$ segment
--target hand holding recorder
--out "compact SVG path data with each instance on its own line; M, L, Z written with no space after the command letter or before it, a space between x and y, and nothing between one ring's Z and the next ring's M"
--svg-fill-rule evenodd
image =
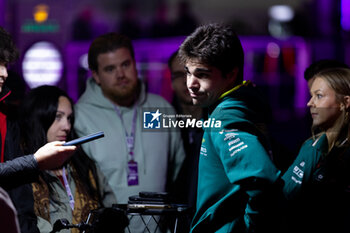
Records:
M48 143L42 147L38 149L38 150L34 155L35 159L37 160L38 166L40 170L49 170L54 169L61 166L68 159L73 155L77 147L76 146L105 136L103 132L96 133L81 137L65 143L57 141Z
M95 140L99 138L104 137L104 132L100 131L102 132L99 132L85 136L72 140L63 144L63 146L79 145L83 143L89 142L90 141Z

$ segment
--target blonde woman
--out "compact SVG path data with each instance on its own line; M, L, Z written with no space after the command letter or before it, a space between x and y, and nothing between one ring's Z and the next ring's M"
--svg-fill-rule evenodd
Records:
M284 191L285 195L289 202L288 219L292 223L286 227L293 232L350 232L350 224L347 223L350 218L350 140L349 122L350 100L350 69L342 68L335 68L320 72L314 76L314 81L310 88L311 97L307 105L310 109L310 111L313 121L312 125L313 137L304 143L296 159L283 176L285 182Z

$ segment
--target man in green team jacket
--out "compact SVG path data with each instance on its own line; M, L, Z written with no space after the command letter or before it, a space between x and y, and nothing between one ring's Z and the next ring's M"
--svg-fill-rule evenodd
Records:
M221 128L210 127L205 129L200 154L198 181L197 208L190 232L274 232L277 223L275 218L270 214L275 213L275 207L280 193L279 190L280 172L274 165L270 158L268 141L263 126L268 115L267 106L251 83L243 81L243 71L244 55L240 41L231 26L220 24L209 24L198 28L181 44L179 54L184 63L187 74L187 85L194 104L208 108L209 117L221 122Z

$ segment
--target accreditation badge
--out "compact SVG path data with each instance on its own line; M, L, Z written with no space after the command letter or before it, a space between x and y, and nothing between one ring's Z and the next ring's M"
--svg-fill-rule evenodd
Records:
M127 178L128 186L138 185L138 169L137 162L133 160L130 160L128 163L128 171Z

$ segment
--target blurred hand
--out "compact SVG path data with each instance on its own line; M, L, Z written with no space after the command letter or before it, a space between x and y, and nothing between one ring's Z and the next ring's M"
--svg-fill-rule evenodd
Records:
M61 145L65 142L55 141L46 144L37 150L37 151L34 155L38 163L39 169L42 170L49 170L57 168L61 166L68 159L73 155L77 147L75 146L63 146Z

